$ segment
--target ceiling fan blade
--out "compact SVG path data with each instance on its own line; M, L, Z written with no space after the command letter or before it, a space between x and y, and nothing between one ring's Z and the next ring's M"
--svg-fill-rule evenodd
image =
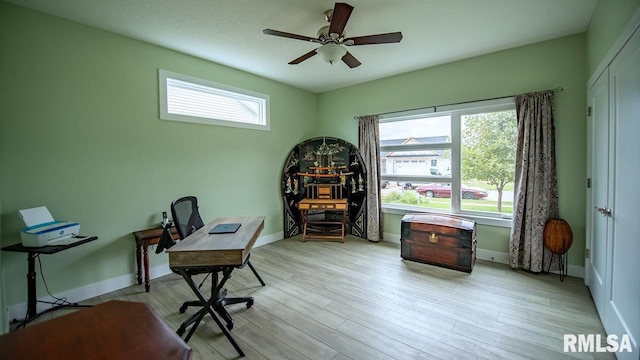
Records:
M351 68L353 68L357 67L362 64L350 53L348 52L342 57L342 61L346 64Z
M315 49L303 55L288 63L289 65L293 65L298 64L307 59L317 54Z
M307 36L299 35L285 32L269 29L264 29L263 32L264 34L278 36L288 38L296 39L306 41L315 42L319 41L315 38L312 38Z
M342 35L347 22L354 8L346 3L336 3L334 8L330 25L329 30L329 34L336 33L334 34Z
M401 41L403 37L401 32L392 32L394 33L389 33L372 35L356 37L345 39L345 41L352 40L354 45L382 44L385 43L397 43Z

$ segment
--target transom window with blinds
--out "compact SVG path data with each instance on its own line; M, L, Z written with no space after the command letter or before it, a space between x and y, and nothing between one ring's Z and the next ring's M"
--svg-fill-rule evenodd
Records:
M269 96L267 95L181 74L175 73L160 69L159 74L160 104L160 119L169 120L264 130L269 130Z

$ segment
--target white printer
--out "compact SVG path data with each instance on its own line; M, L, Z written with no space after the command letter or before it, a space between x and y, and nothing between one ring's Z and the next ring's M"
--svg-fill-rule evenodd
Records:
M62 240L79 234L80 224L75 222L61 221L56 221L45 206L28 209L19 210L20 216L27 227L21 230L21 237L22 245L26 247L40 247L58 243Z

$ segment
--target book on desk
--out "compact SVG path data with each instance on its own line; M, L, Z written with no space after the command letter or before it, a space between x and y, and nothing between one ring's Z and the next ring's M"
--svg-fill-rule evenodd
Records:
M239 223L224 223L214 226L209 232L209 234L223 234L234 233L240 228L241 224Z

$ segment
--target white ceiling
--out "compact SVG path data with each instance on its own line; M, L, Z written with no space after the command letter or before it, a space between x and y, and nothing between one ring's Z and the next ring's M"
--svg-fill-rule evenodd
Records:
M6 0L9 2L203 58L314 92L326 91L384 77L519 46L584 32L598 0L346 0L354 9L345 29L347 37L402 31L404 37L400 43L348 47L349 51L363 64L352 70L341 62L331 65L314 56L298 65L287 65L290 61L316 48L317 44L262 34L262 30L268 28L313 37L319 28L325 25L324 11L333 8L335 1L327 0Z

